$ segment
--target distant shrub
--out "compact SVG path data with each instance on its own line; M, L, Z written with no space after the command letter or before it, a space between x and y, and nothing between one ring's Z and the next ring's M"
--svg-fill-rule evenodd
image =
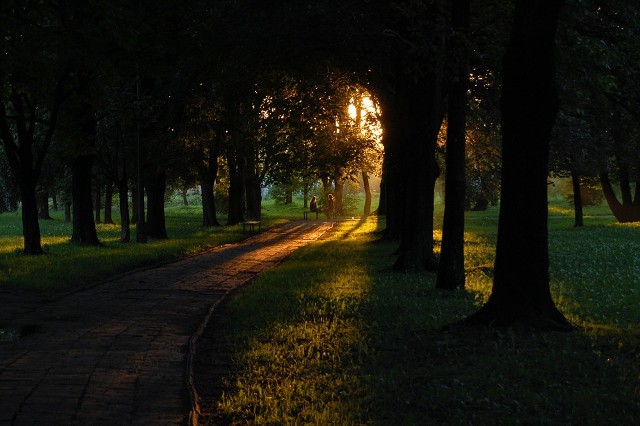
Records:
M604 194L597 179L598 178L590 178L586 177L580 179L580 186L582 205L585 206L596 206L601 204L604 200ZM564 196L568 203L573 206L574 199L573 189L570 180L566 185L564 193Z

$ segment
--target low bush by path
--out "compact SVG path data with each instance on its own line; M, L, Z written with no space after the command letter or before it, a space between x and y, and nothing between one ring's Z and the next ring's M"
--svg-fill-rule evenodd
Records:
M442 330L442 326L456 321L478 309L490 292L497 218L484 214L469 214L466 236L467 290L453 293L436 291L433 274L391 273L395 244L375 243L381 225L375 220L341 222L330 236L301 250L277 268L264 274L221 307L198 343L196 379L202 402L202 424L587 424L637 424L640 420L640 303L638 290L640 262L636 260L640 228L617 225L603 219L600 225L574 229L569 216L550 227L551 286L557 304L577 328L573 333L529 333L511 329L470 328Z

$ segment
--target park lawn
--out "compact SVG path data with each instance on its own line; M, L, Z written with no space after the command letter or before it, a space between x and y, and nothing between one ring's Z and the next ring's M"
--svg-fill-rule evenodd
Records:
M27 256L22 254L23 243L20 216L15 213L0 214L0 286L47 292L59 292L89 285L130 270L197 253L212 247L241 240L247 237L240 225L205 228L201 224L201 206L184 206L174 205L166 208L166 225L169 238L165 240L150 240L144 244L136 243L136 227L131 228L131 242L122 244L119 240L120 225L102 224L96 225L101 246L86 246L70 243L71 224L64 222L61 212L52 212L53 220L40 220L43 248L46 254L42 256ZM263 218L262 229L274 226L287 220L268 217ZM219 217L219 221L225 224L226 218ZM119 217L114 214L114 220L119 222Z
M97 224L98 237L102 244L98 247L84 246L70 243L72 228L70 223L64 223L62 212L51 211L53 220L40 220L42 243L46 256L26 256L22 254L23 244L21 219L19 212L5 213L0 214L0 286L47 292L60 292L93 284L139 267L143 267L193 254L211 247L238 241L247 237L241 226L204 228L201 224L202 212L199 197L191 197L191 205L184 206L179 198L172 198L166 205L166 225L169 238L165 240L150 240L144 244L135 243L136 235L135 225L131 227L131 243L119 242L119 224ZM262 230L292 220L303 219L303 200L297 197L292 204L285 205L277 203L271 199L263 201ZM353 215L362 209L363 197L358 198ZM113 220L119 223L118 207L114 205ZM226 217L220 214L218 219L221 224L226 224Z
M477 310L490 293L497 218L497 209L467 214L466 243L467 290L450 293L435 290L434 274L392 273L394 244L376 242L383 224L374 219L339 222L327 238L301 249L278 267L263 274L222 306L197 345L196 383L201 399L201 424L586 424L638 424L640 420L640 299L639 290L640 262L636 258L640 229L631 225L615 225L612 218L588 217L585 228L575 229L570 214L559 213L550 227L551 288L557 304L575 326L574 333L530 333L515 329L467 328L442 328Z

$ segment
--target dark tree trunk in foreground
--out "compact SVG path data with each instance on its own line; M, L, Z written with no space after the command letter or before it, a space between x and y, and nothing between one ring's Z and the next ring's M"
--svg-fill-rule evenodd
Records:
M466 43L466 33L469 23L469 14L470 0L452 0L451 4L452 16L452 26L455 34L452 46L457 63L457 71L449 84L448 99L448 117L446 153L445 209L443 223L441 253L437 273L436 288L452 290L465 287L464 255L464 222L465 200L465 141L467 98L468 72L465 47Z
M442 121L442 82L439 74L432 74L420 82L412 84L401 83L398 104L402 103L404 108L402 118L405 122L404 129L398 137L402 147L400 177L402 195L397 201L403 204L401 215L401 241L394 269L402 271L436 271L437 263L433 250L434 246L433 233L434 189L436 179L439 173L435 158L435 150L438 132Z
M145 233L148 237L159 239L164 239L168 238L166 229L164 205L166 188L166 175L164 170L155 174L149 181L147 188L147 219Z
M581 193L580 182L580 177L578 173L574 171L571 172L573 193L574 213L574 227L583 227L583 209Z
M245 191L244 186L244 181L242 168L237 158L233 158L232 154L227 156L227 160L229 169L229 201L227 225L236 225L244 220L245 207L244 204L244 195Z
M93 215L91 178L91 174L94 157L87 155L81 155L72 160L72 207L73 211L72 218L73 228L71 242L90 245L98 245L100 244L97 234Z
M554 36L562 1L532 0L517 0L511 38L504 57L502 105L503 162L500 212L493 286L490 298L480 311L465 320L473 324L493 324L499 326L522 325L528 328L547 330L551 329L570 330L571 326L552 301L549 285L548 248L547 171L550 139L557 108L557 100L554 82Z
M246 217L256 220L261 220L261 204L262 200L261 185L261 177L259 171L257 170L255 154L249 152L246 157L245 162L246 166L245 177L246 211Z
M381 119L384 130L382 140L385 152L383 162L383 171L381 185L381 200L379 210L379 214L386 216L386 225L382 237L382 241L395 241L400 239L402 228L401 220L404 204L399 201L404 198L404 189L400 182L401 170L402 166L400 132L403 126L401 119L403 112L400 105L396 105L397 96L391 95L381 98L382 115Z

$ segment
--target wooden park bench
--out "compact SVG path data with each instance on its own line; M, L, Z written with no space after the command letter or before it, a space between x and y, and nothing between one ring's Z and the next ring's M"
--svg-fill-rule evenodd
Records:
M308 214L311 213L315 213L316 217L317 220L319 215L320 211L318 208L315 212L312 212L308 210L304 210L303 213L304 219L307 220L308 218Z
M260 232L260 227L261 221L257 220L247 220L242 222L243 232L247 232L247 230L252 233L255 233L256 224L258 228L258 232Z

